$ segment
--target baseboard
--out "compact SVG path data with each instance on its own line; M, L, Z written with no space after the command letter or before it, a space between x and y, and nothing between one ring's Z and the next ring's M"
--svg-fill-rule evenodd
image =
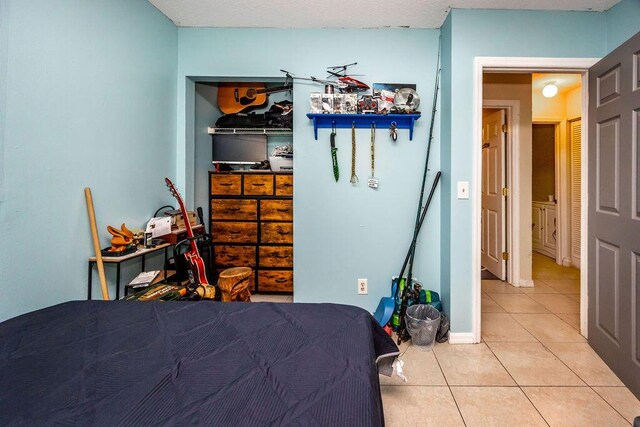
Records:
M525 287L529 288L530 287L534 287L534 281L531 279L520 279L519 284L518 282L518 287Z
M580 258L574 257L572 257L571 262L571 266L575 268L580 269L581 267L581 262Z
M562 265L565 267L571 267L573 266L571 258L566 257L562 259Z
M449 340L449 344L473 344L474 340L473 333L456 333L450 332L448 342Z

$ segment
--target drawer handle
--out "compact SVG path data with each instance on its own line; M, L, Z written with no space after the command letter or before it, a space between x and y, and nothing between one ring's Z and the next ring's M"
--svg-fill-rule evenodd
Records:
M276 232L280 235L286 235L291 234L287 231L283 231L281 230Z
M228 183L222 182L224 183L219 183L220 186L231 186L234 184L232 183Z
M279 212L288 212L289 210L289 208L277 208L276 210Z
M284 183L283 186L287 187L291 187L294 185L290 183Z
M280 278L281 279L276 279L275 282L278 283L286 283L287 281L286 279Z
M231 255L227 257L229 261L234 261L239 260L239 256L237 255Z
M238 211L242 208L236 207L229 207L228 210L231 211Z
M288 255L284 255L276 254L275 257L278 258L283 259L288 258Z
M250 185L255 186L259 186L261 187L266 185L263 183L253 183Z
M230 229L229 234L238 235L236 234L241 234L241 231L237 230L231 230Z

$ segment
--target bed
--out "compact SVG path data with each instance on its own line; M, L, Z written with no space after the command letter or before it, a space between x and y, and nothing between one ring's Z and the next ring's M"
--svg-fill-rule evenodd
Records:
M329 425L376 426L384 424L377 365L384 361L388 366L399 350L369 313L356 307L336 304L295 304L191 302L74 301L40 310L0 323L0 425L218 425L222 426L275 425L325 426Z

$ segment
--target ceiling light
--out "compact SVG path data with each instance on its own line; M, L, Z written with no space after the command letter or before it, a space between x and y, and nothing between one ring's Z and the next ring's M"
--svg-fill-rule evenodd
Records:
M551 98L555 96L558 92L558 88L555 84L555 82L548 82L543 88L542 93L544 97Z

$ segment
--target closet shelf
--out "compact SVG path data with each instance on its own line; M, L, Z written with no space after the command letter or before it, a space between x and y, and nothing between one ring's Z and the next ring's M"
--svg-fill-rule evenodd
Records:
M318 140L318 128L332 128L333 124L337 128L351 128L354 122L356 128L370 128L372 123L375 123L377 129L387 129L395 122L397 129L409 129L409 139L412 140L414 124L421 116L421 114L325 114L320 114L308 113L307 117L313 121L315 139Z
M256 135L260 134L269 135L292 135L293 133L292 128L222 128L208 127L208 134L212 135L215 134L223 134L228 135L232 134L243 135Z

